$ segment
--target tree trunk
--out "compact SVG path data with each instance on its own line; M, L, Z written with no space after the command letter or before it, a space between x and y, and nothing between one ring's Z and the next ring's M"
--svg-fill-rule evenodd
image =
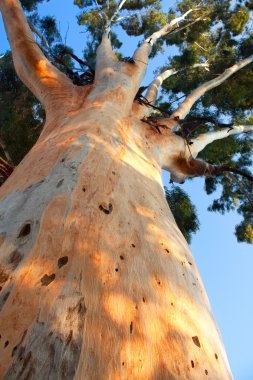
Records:
M149 136L157 134L148 125L132 117L121 118L111 103L101 107L98 101L67 112L62 109L62 118L48 118L46 131L1 189L0 220L0 281L1 285L0 300L0 379L44 379L117 380L206 379L219 380L232 378L220 336L215 325L201 280L186 242L175 223L164 196L160 167L155 149L151 149Z

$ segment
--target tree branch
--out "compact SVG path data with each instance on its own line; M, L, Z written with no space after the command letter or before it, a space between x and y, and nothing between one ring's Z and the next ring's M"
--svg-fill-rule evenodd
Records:
M201 134L195 138L190 140L192 144L191 147L191 151L192 155L194 158L208 145L217 140L226 138L232 135L240 134L242 133L253 132L253 126L251 125L246 126L240 125L236 126L234 126L217 131L209 132Z
M145 97L148 102L153 105L155 102L156 101L159 87L161 86L164 81L165 80L171 76L176 74L178 71L172 68L165 71L158 75L155 79L149 86L146 93Z
M248 180L253 182L253 176L242 170L228 166L229 165L220 165L215 167L215 175L217 176L221 175L226 172L228 172L238 174L248 179Z
M150 104L155 104L157 97L158 90L162 83L171 76L183 71L184 71L190 68L186 68L188 67L178 70L172 68L165 71L158 75L157 77L149 86L146 94L145 97ZM209 65L207 61L206 62L194 64L191 68L194 68L202 67L209 71Z
M186 11L183 15L176 18L164 26L164 27L157 31L147 38L145 40L135 52L133 57L137 62L137 60L146 62L147 63L149 55L151 54L152 49L153 45L157 42L157 40L165 36L171 32L172 32L174 26L185 20L188 15L199 8L193 8Z
M0 9L2 13L7 33L12 49L14 61L16 71L22 81L44 105L46 109L55 107L58 98L60 98L62 102L64 98L64 93L67 94L72 83L69 79L48 61L37 44L30 29L20 4L19 0L0 0Z
M178 183L184 183L185 179L191 177L191 178L196 177L204 176L215 177L219 176L226 172L230 172L238 174L246 178L251 181L253 181L253 176L242 170L225 165L213 165L204 161L199 159L191 158L187 159L182 157L177 159L177 164L174 169L171 173L171 181Z
M117 17L118 14L124 5L127 0L122 0L119 4L116 10L110 19L107 19L104 29L101 42L97 50L96 70L96 74L95 79L97 79L101 76L97 73L98 70L99 74L102 69L103 71L103 64L111 66L113 62L115 62L116 55L115 54L112 49L111 41L110 36L111 26L113 22Z
M117 16L122 8L126 2L128 0L123 0L119 3L118 7L110 19L107 23L106 27L109 28L110 31L111 25L117 17Z
M221 84L236 72L252 62L253 62L253 54L247 58L244 59L225 70L222 74L218 75L215 79L209 81L201 85L191 93L179 107L172 115L173 117L177 117L181 119L184 119L186 115L190 112L191 108L198 99L208 91L220 85Z

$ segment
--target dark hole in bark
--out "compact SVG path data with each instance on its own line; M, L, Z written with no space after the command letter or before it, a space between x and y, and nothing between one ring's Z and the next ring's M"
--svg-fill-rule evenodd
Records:
M62 161L60 162L65 162L65 158L64 158L60 160Z
M25 347L21 346L19 351L18 356L19 361L22 361L24 356L23 355L25 351Z
M194 368L194 362L195 361L191 360L191 367Z
M215 359L218 360L218 356L215 352Z
M86 188L84 186L82 189L83 192L86 192Z
M87 309L84 303L83 302L79 304L78 314L83 315L86 313Z
M157 283L159 285L162 283L158 280Z
M65 256L58 259L58 267L60 268L68 263L68 256Z
M130 334L134 333L133 332L133 322L131 322L130 325Z
M0 335L0 340L1 338L1 333Z
M193 286L196 286L196 283L192 283Z
M125 364L125 362L122 362L122 366L126 365Z
M169 250L167 249L164 250L168 253L169 253Z
M54 274L49 275L45 274L41 279L42 286L47 286L55 279L56 275Z
M31 230L31 225L30 223L26 223L21 229L19 233L18 238L21 238L26 236L30 234Z
M7 281L9 277L9 275L5 272L3 267L0 266L0 283L3 283Z
M190 264L188 265L192 265L192 263L191 262L187 262Z
M122 255L120 255L120 259L123 260L124 260L124 256Z
M28 330L25 330L18 344L13 348L12 353L12 358L15 355L19 348L20 346L20 351L22 351L22 347L21 346L24 340Z
M99 209L104 212L104 213L108 215L112 213L113 207L111 203L107 206L109 207L105 207L104 205L99 205Z
M11 265L12 263L15 269L19 264L23 257L23 253L22 255L18 250L13 251L10 255L9 260L9 262Z
M32 356L32 354L30 350L29 352L25 358L24 357L23 365L18 375L18 377L19 379L25 370Z
M142 299L145 304L146 300L144 296L143 299Z
M199 339L197 336L193 336L195 337L192 337L192 339L195 345L199 347L201 347Z
M3 300L3 302L6 302L10 294L10 291L9 291L4 295Z
M12 358L16 353L18 346L15 346L12 351L12 356L11 354Z
M5 348L9 345L9 341L7 340L4 344L4 348Z
M174 304L175 303L171 302L171 306L174 306Z
M69 345L70 341L71 342L73 335L73 330L70 330L69 334L66 341L66 345Z
M2 286L0 286L0 292L2 290Z
M52 330L51 332L49 332L48 336L52 336L53 334Z
M118 272L120 270L117 268L115 268L115 271Z
M134 248L135 248L135 244L130 245Z
M208 375L208 372L205 368L205 374Z
M64 180L65 179L61 179L57 184L56 188L57 187L58 188L63 184Z
M116 175L115 171L112 171L112 174L115 175Z

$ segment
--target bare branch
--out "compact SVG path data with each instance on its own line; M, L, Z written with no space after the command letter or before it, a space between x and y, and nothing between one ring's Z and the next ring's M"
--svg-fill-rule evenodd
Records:
M134 56L134 60L141 60L147 62L148 58L151 53L153 45L157 42L157 40L165 36L171 32L172 32L174 26L178 25L180 22L184 21L189 14L200 8L195 8L194 10L193 8L186 11L183 15L176 18L159 30L155 32L144 41L139 48L135 51Z
M185 71L186 70L190 68L186 68L188 67L178 70L172 68L165 71L158 75L157 77L149 86L146 94L145 97L150 104L154 104L157 98L158 89L166 79L173 75L174 75L179 72ZM209 66L208 61L204 61L206 62L194 64L191 68L195 68L202 67L206 69L204 70L209 70Z
M178 71L172 68L165 71L158 75L154 81L149 85L147 92L145 96L146 100L151 104L155 104L157 97L159 87L161 86L164 81L165 80L171 76L176 74Z
M39 31L31 21L28 21L29 27L31 28L32 32L33 32L38 36L49 51L50 51L50 47L48 42L44 35Z
M105 23L104 31L102 36L102 40L97 52L99 56L107 54L107 58L111 59L114 55L112 51L112 48L110 38L111 25L115 20L120 11L127 0L122 0L118 6L118 7L110 19L109 20L105 14L104 14L107 20L106 25ZM109 1L108 3L108 8L109 6Z
M169 37L171 35L178 33L183 30L190 27L191 26L198 22L202 20L206 20L204 19L210 14L207 14L203 15L190 22L185 25L184 25L181 27L177 27L171 31L166 35Z
M37 44L29 27L23 12L19 0L0 0L0 7L3 17L7 33L12 49L15 67L18 75L25 84L44 105L46 109L56 107L57 99L62 98L69 93L70 86L72 87L71 81L62 73L48 61Z
M220 85L221 84L236 72L252 62L253 62L253 54L247 58L244 59L227 69L220 75L214 79L207 82L201 85L191 93L179 107L172 115L174 117L178 117L182 119L190 112L191 108L196 101L208 91Z
M232 135L240 134L242 133L253 132L253 126L251 125L237 125L239 126L235 126L216 131L204 133L199 135L199 136L194 139L191 139L192 144L191 147L191 151L192 155L194 158L208 145L217 140L226 138Z
M220 165L215 167L215 176L217 176L221 175L226 172L228 172L238 174L246 178L250 181L253 182L253 176L242 170L232 167L231 167L227 165Z
M124 5L127 0L123 0L119 3L118 7L112 16L108 21L106 25L106 30L110 31L111 26L113 22L114 22L118 15L120 11Z

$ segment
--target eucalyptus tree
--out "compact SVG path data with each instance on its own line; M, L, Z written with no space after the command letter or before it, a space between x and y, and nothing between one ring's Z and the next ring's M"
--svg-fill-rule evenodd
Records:
M220 48L215 37L220 26L221 40L225 31L230 31L224 18L230 10L230 2L209 2L197 5L190 1L179 3L177 9L163 12L159 1L75 1L87 11L79 17L79 22L87 24L87 32L92 36L93 44L88 41L84 59L78 62L83 70L81 74L63 59L66 55L78 61L73 51L60 46L57 53L51 48L33 20L28 24L18 0L0 0L0 5L12 51L15 69L19 77L44 107L46 118L38 140L0 189L1 236L0 292L1 376L6 379L45 378L106 379L232 379L223 345L212 316L208 300L190 250L168 206L162 184L161 169L169 171L173 182L181 183L187 178L201 176L215 178L228 173L236 178L240 175L249 181L253 178L244 166L250 164L248 135L253 129L249 122L249 107L247 101L242 102L240 118L225 126L211 114L213 102L207 94L249 66L253 60L252 52L239 54L247 35L247 26L251 3L245 3L244 42L239 39L229 60L220 62L221 72L215 72L215 77L208 77L219 58L210 63L199 50L189 63L183 58L194 44L194 37L201 51ZM224 141L239 136L238 140L243 146L241 166L204 161L204 149L219 140ZM142 85L150 58L164 48L163 40L170 44L170 38L179 38L180 54L163 69L145 90ZM166 99L158 101L159 88L168 78L173 79L170 98L177 94L175 75L188 75L190 84L185 88L181 79L184 100L174 102L175 107L165 107ZM121 25L129 35L144 35L131 58L125 58L116 50L121 41L111 30L114 23ZM242 202L240 208L250 218L248 205ZM42 39L39 45L34 38L31 30ZM199 39L206 35L206 48ZM35 2L23 2L26 7L31 7ZM215 181L208 185L210 190L216 186ZM247 134L247 144L241 134ZM200 78L198 83L192 72Z

